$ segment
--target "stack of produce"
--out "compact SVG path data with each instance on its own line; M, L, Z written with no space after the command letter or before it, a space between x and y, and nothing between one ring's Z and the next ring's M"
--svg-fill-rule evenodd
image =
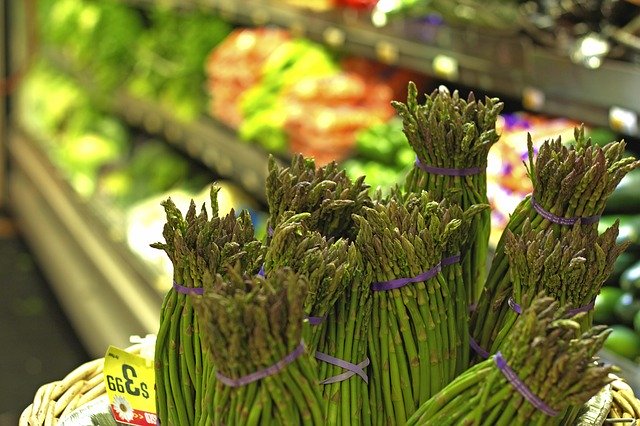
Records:
M107 0L99 2L88 0L43 0L37 2L40 38L46 44L53 44L60 51L77 66L89 72L96 86L108 93L126 79L140 58L136 56L135 49L131 49L143 32L144 25L140 15L127 5L115 0Z
M553 298L542 297L535 300L522 314L507 337L500 351L492 357L472 367L454 380L443 390L420 407L409 421L407 425L453 425L457 424L476 425L549 425L574 424L565 414L571 407L581 406L612 380L608 376L613 367L594 363L594 356L602 346L608 334L605 326L596 326L581 334L579 323L581 314L565 319L566 312Z
M417 156L415 167L410 171L406 179L405 190L411 192L427 191L436 199L449 199L466 209L475 204L488 204L486 173L487 159L489 150L499 137L495 129L497 117L504 105L495 98L486 98L484 103L476 100L471 93L466 101L456 91L452 94L443 86L427 97L424 105L418 105L416 86L410 82L406 104L399 102L393 103L404 123L404 131ZM470 304L478 300L486 272L487 249L490 230L490 213L487 209L472 223L470 245L463 255L463 274Z
M492 355L501 349L519 315L525 306L525 301L533 300L534 296L542 292L556 300L571 313L584 312L580 324L583 332L592 326L592 311L595 298L613 268L616 258L627 248L628 244L616 245L618 231L617 223L600 235L595 228L574 224L566 234L556 237L553 229L541 230L533 230L528 218L524 224L520 235L516 236L509 230L505 231L504 246L509 262L509 272L511 276L510 292L501 294L493 303L492 317L484 320L484 327L480 334L475 334L479 346Z
M376 123L382 123L391 118L394 111L389 105L393 98L393 91L390 83L395 77L381 77L373 62L368 61L368 67L363 67L353 60L342 64L343 72L322 78L306 78L293 85L284 94L285 115L286 119L285 129L289 137L290 151L314 157L319 164L325 164L333 160L341 160L349 156L355 143L357 132Z
M255 85L242 94L240 104L243 120L239 128L239 135L244 140L257 142L271 152L288 152L290 134L286 132L287 112L287 101L285 95L288 89L302 82L335 75L338 71L338 66L329 51L322 45L305 39L297 38L282 43L267 57L260 71L260 79Z
M620 227L619 240L630 244L628 251L619 256L614 265L613 271L602 290L596 299L594 320L602 324L610 325L613 331L605 346L609 351L637 362L640 358L640 300L640 193L638 189L640 184L640 168L632 171L624 177L609 198L604 214L599 223L599 232L619 219Z
M402 129L402 121L395 117L385 123L375 124L359 132L356 136L355 150L352 156L341 164L351 179L364 175L369 185L374 189L379 187L384 189L403 182L407 171L415 161L415 154L409 145Z
M335 162L316 169L315 162L298 155L293 158L290 167L280 169L272 159L269 166L270 171L267 181L267 198L270 212L269 227L273 231L269 239L266 268L268 275L269 263L279 266L298 264L296 271L302 271L309 275L312 291L305 301L304 310L312 326L310 347L317 349L316 356L320 361L319 368L327 424L367 424L368 408L366 367L368 363L367 352L367 335L371 302L368 277L362 273L363 267L360 253L353 244L357 231L352 215L360 212L363 207L373 205L362 177L353 182L337 166ZM302 219L303 224L295 224L294 219ZM330 275L323 277L319 275L323 270ZM318 249L308 247L315 241Z
M191 301L187 295L202 294L205 283L209 282L218 274L227 277L229 267L233 266L250 273L256 273L262 264L264 249L261 243L254 238L254 231L250 216L246 211L236 216L234 210L223 217L218 217L217 190L214 186L211 191L211 220L205 207L197 214L194 202L184 217L170 199L164 203L167 220L163 231L164 243L155 243L153 247L164 250L174 265L174 288L167 293L162 304L160 326L156 341L155 362L156 394L159 420L164 424L194 425L199 423L210 424L208 416L212 414L213 400L212 388L215 383L213 367L210 360L202 350L201 335Z
M455 305L467 307L465 292L457 293L461 300L455 301L452 289L462 287L461 270L451 275L447 271L451 264L459 262L460 249L464 246L474 216L484 210L484 206L473 206L466 212L446 201L436 202L425 191L419 195L409 195L404 202L392 199L364 210L357 218L360 229L356 243L363 254L367 273L371 275L373 297L372 320L369 335L369 352L372 375L369 385L372 424L404 424L418 406L447 385L456 375L457 370L463 370L467 366L458 366L458 359L466 349L461 347L463 335L467 333L466 312L459 318ZM445 276L453 280L448 282Z
M233 128L239 128L243 118L240 106L240 100L243 93L250 88L257 84L260 79L263 67L270 54L281 45L290 39L290 34L285 30L270 28L260 28L256 29L238 29L233 32L211 52L206 60L205 68L208 80L207 85L211 95L211 104L210 109L211 115Z
M302 340L304 312L303 305L308 289L306 280L287 269L272 270L268 277L242 275L239 270L231 270L226 279L219 276L209 278L204 295L192 298L197 311L199 324L204 336L203 346L210 355L216 369L215 393L212 417L208 419L207 425L268 424L325 425L322 400L317 372Z
M573 225L596 228L596 223L601 215L608 197L626 173L640 166L640 162L631 157L623 157L625 142L612 142L603 148L592 144L584 134L584 128L575 128L575 145L567 147L562 145L560 138L545 141L541 147L534 164L532 141L528 140L529 152L529 172L534 188L533 193L520 203L511 217L507 229L516 236L522 235L523 227L528 218L531 230L541 232L551 229L556 239L560 239L571 231ZM505 251L506 231L499 242L496 251L482 295L472 316L472 335L476 340L487 344L486 336L488 328L487 322L494 322L497 314L502 311L503 304L513 292L512 275L509 271L509 263Z
M220 18L196 8L186 8L179 13L165 5L153 5L148 14L148 26L138 39L134 50L136 59L135 66L127 84L129 91L137 97L152 100L172 112L174 116L185 121L190 121L206 111L208 98L203 88L206 78L203 64L209 52L231 33L232 26ZM176 43L176 37L179 33L180 40Z

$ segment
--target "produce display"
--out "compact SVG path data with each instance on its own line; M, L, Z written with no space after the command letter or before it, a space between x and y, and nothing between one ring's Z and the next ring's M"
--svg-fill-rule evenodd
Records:
M407 172L414 163L415 159L415 153L407 143L407 139L402 130L403 126L401 119L395 117L385 123L375 124L359 132L356 136L355 148L350 158L340 164L346 171L350 178L354 179L362 175L366 176L367 182L373 190L386 190L392 185L402 183Z
M640 256L638 255L640 246L640 217L636 215L640 212L639 188L640 178L640 170L634 170L624 177L611 195L605 209L605 214L599 222L599 231L615 221L619 221L619 242L629 244L629 249L614 262L612 272L595 301L594 321L603 324L612 325L613 331L605 346L611 352L636 362L640 360L640 291Z
M419 78L416 74L363 59L349 58L340 61L325 48L316 43L293 37L285 30L269 28L237 29L208 56L206 66L208 77L208 88L211 92L211 115L238 131L241 139L257 142L272 153L299 153L314 157L318 164L325 164L333 160L342 160L351 155L358 132L372 125L383 123L394 114L389 102L398 94L398 87L405 85L410 78Z
M203 89L206 79L203 63L208 52L226 38L232 29L231 25L218 17L198 10L177 14L172 8L159 6L151 9L145 29L133 45L136 59L135 65L125 85L134 96L155 101L184 121L190 121L198 117L207 108L208 96ZM176 43L176 34L179 34L180 42Z
M219 216L217 189L212 189L209 209L191 204L184 216L171 200L165 201L165 242L153 246L165 250L174 267L174 286L165 297L156 352L156 398L161 424L459 424L573 424L613 382L612 367L594 361L611 330L604 326L592 326L592 301L628 243L617 242L617 223L598 234L597 219L575 220L601 214L607 199L620 180L640 162L624 155L625 142L613 142L597 147L577 127L575 143L564 147L557 138L544 141L536 157L529 140L529 171L535 192L518 207L501 242L476 308L471 306L464 259L480 237L487 245L487 233L473 223L477 217L488 210L488 204L475 202L464 208L458 203L462 185L443 191L444 182L431 191L400 186L371 194L363 176L351 181L335 162L322 166L298 154L286 168L271 160L266 187L270 215L265 239L257 240L248 212ZM442 89L418 107L413 87L403 114L405 132L419 158L433 144L442 153L437 136L446 134L436 116L461 100ZM497 98L479 102L470 97L456 122L469 136L447 140L453 153L473 160L476 152L494 143ZM470 356L480 343L487 349L485 360ZM486 343L474 332L486 328L491 331ZM476 126L486 130L474 146ZM417 129L434 138L416 140Z

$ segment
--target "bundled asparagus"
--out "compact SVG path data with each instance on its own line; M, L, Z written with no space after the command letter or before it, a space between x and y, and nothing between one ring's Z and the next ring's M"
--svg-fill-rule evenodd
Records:
M609 332L604 326L595 327L580 335L578 322L582 313L570 319L563 318L566 312L553 298L544 297L536 300L521 315L506 339L499 354L474 366L458 377L440 392L420 407L406 425L550 425L569 424L563 414L568 408L582 405L612 380L608 376L611 366L602 366L595 363L593 357L602 346Z
M459 206L432 201L426 191L418 195L411 195L403 203L393 199L384 204L376 204L374 208L365 208L361 216L355 216L360 228L356 242L361 251L371 277L373 294L372 318L369 330L369 348L372 370L369 392L373 424L403 424L419 405L441 389L455 376L457 353L460 347L459 330L465 329L466 317L457 318L452 294L442 272L442 261L448 250L459 246L466 236L464 232L473 213L464 216ZM483 208L474 208L475 214Z
M416 85L409 83L407 103L393 102L394 106L403 120L405 133L417 156L416 164L406 177L405 190L411 192L427 191L437 200L448 199L466 209L475 204L488 204L486 176L487 157L491 147L499 138L495 128L497 118L504 105L496 98L486 98L484 102L476 100L471 92L467 100L460 97L456 90L452 95L444 86L427 96L424 105L418 105ZM463 254L464 281L469 293L469 303L477 302L486 274L487 249L490 230L490 213L487 209L473 221L470 231L470 249Z
M307 284L306 280L287 269L271 271L268 277L242 275L236 271L231 271L225 280L219 274L215 279L211 288L202 297L194 296L193 300L204 339L204 346L211 357L216 367L215 413L209 424L218 425L261 425L265 424L300 425L324 425L323 405L316 372L302 342L303 314L303 302L306 296Z
M541 146L534 164L532 141L530 137L528 141L529 155L529 173L534 189L533 194L525 198L515 209L506 228L516 236L521 234L525 221L529 219L532 230L541 231L552 229L556 239L571 231L571 225L578 223L586 227L596 227L599 216L603 211L608 197L626 173L640 166L640 162L631 157L622 157L626 145L623 141L610 143L602 148L593 144L584 134L584 127L575 128L575 144L568 147L562 145L561 138L546 140ZM493 303L503 295L512 293L512 286L508 260L505 251L506 231L500 239L478 306L471 318L474 338L478 339L485 328L485 321L492 321Z
M151 246L164 250L173 263L174 271L174 288L167 293L162 304L160 325L155 350L156 394L159 420L166 425L196 424L206 421L206 394L209 373L212 369L209 361L201 352L200 332L191 303L186 294L202 293L203 281L219 272L223 273L229 265L239 264L242 269L256 272L262 262L264 249L261 243L254 238L254 231L249 214L245 211L237 217L233 211L224 217L218 217L217 188L213 186L211 194L212 217L209 221L206 209L203 205L200 213L196 215L196 205L192 202L185 217L170 199L163 203L167 218L163 233L165 243L156 243Z
M347 177L344 170L340 170L335 162L317 169L313 160L297 155L292 160L290 167L280 168L272 157L269 162L269 173L266 184L266 193L270 216L267 228L272 231L286 216L288 212L300 213L305 212L312 213L307 222L310 230L318 231L322 235L328 238L356 238L351 215L359 212L363 206L371 206L371 201L368 195L368 187L364 182L364 176L353 182Z
M265 256L265 271L268 277L270 271L286 267L303 276L308 280L309 288L303 307L305 315L311 322L310 335L305 337L306 346L313 352L316 348L324 327L324 321L338 298L342 296L353 280L354 268L358 262L356 250L350 250L350 244L344 238L336 241L328 240L319 233L310 231L305 225L312 213L302 213L294 215L290 211L282 216L283 221L274 230L271 241Z
M368 374L370 361L368 357L368 330L370 319L371 305L370 274L363 273L364 266L360 253L354 245L350 245L349 250L350 283L345 293L337 302L327 316L318 348L320 362L319 369L326 414L326 424L335 425L339 424L366 425L371 424L368 387Z
M520 235L516 236L509 230L505 231L504 248L509 261L512 286L511 292L498 294L491 304L490 317L485 319L483 332L477 335L478 344L492 354L501 348L518 316L523 300L532 300L535 295L541 292L556 299L561 307L566 307L570 312L583 311L588 313L581 318L581 325L583 332L591 327L593 302L603 283L612 271L615 260L627 247L629 243L617 245L618 223L599 235L596 229L575 223L564 235L556 237L553 229L541 230L532 229L530 220L526 219Z

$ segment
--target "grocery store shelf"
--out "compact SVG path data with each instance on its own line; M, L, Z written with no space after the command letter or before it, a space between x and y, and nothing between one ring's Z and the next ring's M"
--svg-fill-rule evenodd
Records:
M143 128L151 134L160 136L194 158L202 162L219 175L237 182L258 201L266 204L265 183L268 172L268 154L256 146L239 140L235 132L221 123L207 117L202 117L190 123L183 122L175 118L174 114L153 102L135 98L121 91L114 97L110 106L111 112L123 118L132 125Z
M63 53L52 50L46 50L43 55L58 68L73 78L92 96L98 99L98 103L110 113L123 119L133 126L143 129L150 134L157 136L167 141L191 157L203 163L216 174L239 184L255 199L261 203L266 204L265 184L268 173L268 153L257 145L240 140L234 130L210 117L202 116L190 122L186 122L176 118L173 112L154 101L142 99L131 95L123 89L106 98L99 87L94 83L88 70L83 71L73 65L73 61L67 59Z
M461 85L521 100L526 108L546 113L555 114L601 126L609 126L615 131L634 136L640 136L638 121L640 105L634 96L640 89L640 65L606 59L598 69L589 69L547 49L536 46L526 36L515 33L503 33L477 28L458 28L427 20L393 19L384 27L374 27L368 14L347 9L322 12L307 11L278 2L265 0L174 0L165 3L180 8L195 7L220 13L223 18L244 25L275 25L291 29L294 34L302 35L336 49L379 60L384 63L405 67ZM154 3L146 0L125 0L140 7Z
M129 336L153 333L157 330L162 297L157 276L129 251L125 243L114 238L108 226L93 209L76 194L30 137L20 131L14 130L9 140L9 151L12 162L9 178L9 197L26 240L49 278L55 293L73 325L84 343L93 356L102 356L109 344L129 346Z

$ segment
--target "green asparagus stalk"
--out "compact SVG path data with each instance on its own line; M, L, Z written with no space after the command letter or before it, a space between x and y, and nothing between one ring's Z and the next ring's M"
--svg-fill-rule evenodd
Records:
M603 211L608 197L623 177L630 171L640 166L640 162L631 157L623 157L625 141L612 142L603 147L592 144L590 139L585 137L584 127L575 128L575 144L568 146L563 145L560 138L547 140L543 143L534 161L532 138L528 137L529 159L528 172L534 187L533 195L527 196L516 208L506 228L516 236L521 234L527 218L532 229L538 231L551 230L556 239L572 231L570 226L557 224L538 212L534 207L532 197L546 211L556 216L567 219L598 217ZM500 317L502 302L514 292L505 247L506 231L499 241L484 288L476 309L471 318L472 337L487 344L490 339L488 330L495 329ZM578 220L582 227L597 228L597 221L591 221L585 224Z
M215 366L217 374L215 412L212 425L282 424L287 425L324 425L323 405L317 375L310 356L306 351L284 362L289 354L295 353L302 341L303 329L303 304L307 290L307 280L288 269L272 270L266 279L259 276L243 275L237 270L230 270L226 279L218 273L212 285L202 297L192 296L199 323L204 336L204 345ZM281 363L279 368L255 380L241 381L249 375ZM243 382L232 385L223 382L220 375Z
M504 105L496 98L486 98L484 102L476 100L472 92L466 101L456 90L452 94L443 86L426 97L425 104L419 104L417 98L418 93L415 84L409 83L407 103L393 102L394 106L403 120L404 132L417 156L417 162L406 178L405 190L411 192L428 191L435 200L448 199L466 209L475 204L488 204L486 174L487 158L490 147L500 139L495 128L497 118ZM462 260L463 278L468 294L468 305L478 300L486 275L486 263L488 242L490 231L490 211L486 210L475 218L470 228L469 249L464 251ZM430 166L439 168L470 171L469 175L453 176L423 170L422 166Z
M256 272L264 256L264 246L254 238L254 232L249 213L243 212L237 216L234 211L223 217L218 217L217 188L212 186L211 197L211 219L204 205L198 214L193 201L184 217L170 199L163 203L167 217L163 232L165 242L151 245L165 251L173 264L175 284L190 289L203 288L203 283L219 272L224 273L229 266L237 264L246 271ZM208 405L202 402L208 397L210 402L214 396L207 390L207 374L210 370L209 360L202 352L200 331L190 299L184 293L172 289L166 294L161 311L161 320L155 351L158 414L162 424L199 424L206 422Z
M592 326L592 311L587 307L593 303L603 284L611 272L616 258L627 248L629 243L617 244L618 226L617 222L600 236L595 228L582 226L577 223L570 228L569 232L557 238L551 228L545 231L533 230L528 218L523 226L521 235L516 236L509 230L505 231L505 253L509 260L512 289L512 293L504 297L500 302L500 309L496 311L496 317L502 320L492 323L493 330L486 330L479 342L481 346L494 353L500 348L515 322L518 315L508 304L508 298L522 306L523 300L532 300L535 295L542 292L558 301L560 306L570 309L584 309L586 313L581 319L581 328L584 332ZM499 305L496 299L494 306Z
M495 358L488 359L473 366L450 383L440 392L422 405L408 421L406 425L555 425L566 424L564 414L574 406L581 406L611 381L609 377L612 367L595 363L594 356L601 347L609 333L605 326L596 326L580 334L580 318L586 314L581 313L571 318L565 318L566 312L553 298L538 296L517 320L501 348L501 355L520 382L520 387L524 386L551 411L545 412L541 406L533 405L505 374L498 367Z
M362 254L372 277L367 280L376 283L417 276L434 268L433 277L394 289L373 292L372 320L375 325L369 331L369 352L373 359L369 387L369 394L373 424L403 424L419 405L441 389L455 376L458 358L457 351L461 344L460 330L466 330L466 318L460 318L460 325L455 317L454 296L439 266L443 256L460 247L465 241L466 232L474 215L482 211L484 207L473 207L465 216L461 208L444 201L439 203L432 200L425 191L418 195L409 193L404 200L392 199L363 210L363 215L354 215L359 231L356 244Z

